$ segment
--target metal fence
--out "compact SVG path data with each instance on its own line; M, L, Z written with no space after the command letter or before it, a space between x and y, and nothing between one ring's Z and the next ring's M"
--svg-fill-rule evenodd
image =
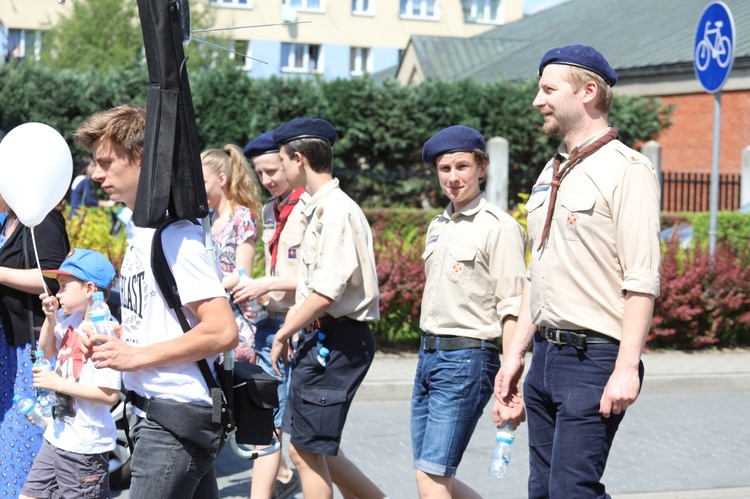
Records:
M710 173L667 172L663 174L662 187L662 211L688 211L697 212L710 210ZM719 174L719 183L718 210L737 210L740 205L740 174Z

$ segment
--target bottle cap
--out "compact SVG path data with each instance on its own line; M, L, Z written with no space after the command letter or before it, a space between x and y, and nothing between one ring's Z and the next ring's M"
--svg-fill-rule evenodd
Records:
M20 394L15 394L12 399L13 401L14 402L18 402L21 398Z
M319 331L317 335L318 339L318 340L323 341L324 339L325 341L326 335L323 331Z
M35 353L35 357L38 359L42 359L45 357L44 352L43 350L37 350Z
M322 357L326 357L329 355L330 351L325 347L321 347L320 349L319 347L318 354Z
M246 269L244 268L239 268L238 271L239 276L246 275Z
M97 291L92 294L93 301L104 301L104 296L103 292L99 291Z

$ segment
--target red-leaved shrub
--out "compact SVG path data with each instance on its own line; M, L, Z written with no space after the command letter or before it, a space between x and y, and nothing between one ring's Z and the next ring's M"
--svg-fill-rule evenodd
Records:
M747 344L750 340L750 268L747 264L747 255L741 255L726 245L720 244L715 248L713 269L708 250L699 245L691 249L681 250L677 240L669 242L663 255L661 270L661 295L656 299L651 333L648 338L647 346L658 348L697 349L712 345L723 346L734 346L738 344Z

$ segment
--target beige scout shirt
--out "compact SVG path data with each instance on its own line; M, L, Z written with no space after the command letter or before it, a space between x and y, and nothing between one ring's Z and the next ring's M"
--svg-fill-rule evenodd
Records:
M379 293L372 238L369 225L359 206L338 187L339 181L335 179L326 184L314 194L303 211L307 224L301 248L300 282L297 288L296 303L301 304L312 291L316 292L335 301L326 313L336 318L345 316L360 321L374 321L379 319Z
M452 202L443 213L435 217L428 228L424 255L426 278L421 310L420 327L423 331L438 335L451 335L491 340L501 336L503 319L508 316L518 316L526 269L524 258L526 237L522 227L507 213L487 201L484 194L480 194L461 211L454 213Z
M660 230L660 192L654 168L643 155L614 140L578 164L563 176L548 240L541 251L537 251L547 213L552 175L552 160L547 164L535 184L526 207L528 214L527 224L532 251L529 273L531 281L531 315L535 325L567 329L590 329L620 340L621 336L626 290L659 296ZM608 128L583 141L577 148L583 148L606 133ZM568 160L564 145L558 151Z
M288 218L279 238L276 266L272 275L283 277L292 277L296 279L299 274L299 251L306 225L306 218L302 212L311 198L305 191L299 199ZM276 221L273 206L275 200L271 200L264 207L262 212L263 226L263 233L262 238L264 245L266 275L271 275L271 257L269 249L269 243L275 233ZM269 299L267 307L269 312L285 313L295 304L295 291L273 291L269 293ZM281 202L281 206L286 205L291 194Z

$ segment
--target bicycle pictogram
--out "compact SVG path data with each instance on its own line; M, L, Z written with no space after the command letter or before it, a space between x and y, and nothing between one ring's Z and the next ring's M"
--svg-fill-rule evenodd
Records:
M711 60L715 60L720 68L726 68L731 60L731 41L729 37L722 35L721 30L724 25L723 21L720 20L713 23L715 27L711 28L711 21L706 22L703 38L697 45L695 51L695 61L696 67L699 71L703 71L708 67ZM713 34L713 40L710 39Z

